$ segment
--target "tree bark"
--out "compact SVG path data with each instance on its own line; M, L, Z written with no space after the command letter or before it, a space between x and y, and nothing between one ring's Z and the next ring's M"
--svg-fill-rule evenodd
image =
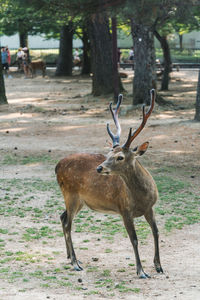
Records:
M149 27L145 26L142 24L134 24L133 20L131 20L131 27L133 40L134 50L134 68L133 91L133 105L144 103L149 104L150 102L150 95L149 91L153 88L156 88L156 79L155 50L154 45L153 30Z
M118 60L117 43L117 24L116 19L114 16L112 19L112 53L113 71L113 79L114 97L114 101L116 104L118 100L119 90L119 82L118 65Z
M0 105L3 104L8 104L6 95L5 90L5 85L4 83L3 72L1 58L1 54L0 57Z
M19 32L19 39L20 47L24 48L22 47L28 47L28 33L26 32Z
M87 24L82 28L83 32L82 40L83 44L83 50L82 65L82 69L81 74L84 75L84 74L86 75L91 73L91 56L90 52L91 48L89 39L88 24Z
M171 66L172 64L171 59L170 48L168 43L167 38L166 36L162 36L156 31L154 31L154 33L156 37L159 41L161 45L161 47L163 51L163 56L164 60L163 62L164 68L161 85L161 90L168 90L170 77L169 75L171 71Z
M196 109L195 118L193 118L197 121L200 121L200 68L199 70L198 81L197 88L196 103Z
M113 71L112 60L111 35L109 29L109 21L106 15L102 13L101 15L97 13L92 19L90 23L90 30L91 52L91 63L93 76L92 79L92 95L98 96L106 94L113 93Z
M180 35L179 33L179 46L181 53L183 50L183 35Z
M73 48L73 31L72 24L71 22L67 25L62 26L61 31L60 40L59 51L59 55L57 63L57 66L55 75L58 76L71 76L72 74L73 60L73 56L72 52Z

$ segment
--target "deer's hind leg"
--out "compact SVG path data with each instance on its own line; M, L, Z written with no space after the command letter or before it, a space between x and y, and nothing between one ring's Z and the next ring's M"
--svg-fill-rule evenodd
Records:
M67 253L67 257L69 260L70 256L70 253L67 241L65 227L66 229L67 223L67 211L65 210L60 216L60 218L62 225L64 236L66 245Z
M81 204L77 196L72 198L67 198L71 200L69 201L67 201L66 204L66 210L60 217L63 229L64 236L66 245L67 253L67 258L69 258L71 259L71 263L73 266L75 270L80 271L82 270L82 268L77 260L72 241L71 234L71 230L73 218L78 212L82 208L83 204Z
M156 222L154 215L153 209L152 208L144 215L151 228L153 234L154 240L155 253L154 258L154 262L155 268L158 273L163 273L163 269L162 269L160 261L159 246L159 234Z

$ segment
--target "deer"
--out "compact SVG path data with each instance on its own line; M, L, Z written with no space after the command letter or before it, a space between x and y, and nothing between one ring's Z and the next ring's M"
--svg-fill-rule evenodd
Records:
M32 77L33 78L36 72L36 70L41 70L42 72L42 76L45 77L46 71L46 65L44 61L40 60L36 61L34 61L30 62L28 66Z
M57 176L57 180L63 195L66 209L60 217L64 235L67 252L67 258L71 259L71 263L75 270L80 271L83 269L76 257L72 241L71 232L73 219L84 205L95 211L106 213L112 213L121 215L123 222L133 247L136 263L137 274L139 278L151 278L148 274L144 272L141 262L138 250L138 241L134 224L134 218L144 216L151 228L154 239L154 264L155 268L158 273L164 273L160 263L159 246L159 234L154 214L153 207L158 198L158 192L156 184L150 173L142 165L137 159L147 151L150 142L146 142L132 149L130 146L133 141L143 129L154 108L155 98L155 90L151 89L150 106L147 112L144 104L142 109L143 113L142 121L139 127L134 131L130 128L127 140L121 147L120 142L121 127L119 123L118 116L123 96L120 93L115 110L113 110L111 102L109 106L110 111L116 127L116 135L111 130L109 124L107 124L107 130L112 142L112 148L107 155L91 153L78 153L72 154L59 161L55 170Z

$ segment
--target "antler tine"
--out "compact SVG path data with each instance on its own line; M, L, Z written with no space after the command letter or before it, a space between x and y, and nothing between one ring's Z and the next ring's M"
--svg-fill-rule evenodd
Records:
M119 145L120 136L121 132L121 127L119 123L118 116L120 108L121 103L123 98L123 96L121 93L118 97L118 100L117 105L114 111L113 111L112 107L112 103L110 103L109 108L111 112L113 119L117 129L117 132L115 136L110 129L109 124L107 124L107 129L108 133L110 136L113 142L113 148L114 148Z
M145 114L145 105L143 105L142 109L143 115L143 119L141 124L132 134L132 128L130 128L128 137L126 142L122 147L122 148L127 149L129 148L133 140L134 140L144 127L147 121L147 120L151 114L154 107L155 101L155 89L153 89L150 91L151 95L151 99L150 106L147 112Z

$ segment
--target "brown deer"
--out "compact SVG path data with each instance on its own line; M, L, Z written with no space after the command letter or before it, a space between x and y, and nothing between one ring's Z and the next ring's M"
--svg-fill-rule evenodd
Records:
M116 108L113 112L112 103L110 105L110 110L117 129L117 133L113 135L107 123L107 130L113 142L113 147L106 157L101 154L73 154L63 159L57 164L56 169L57 179L63 194L66 208L65 212L61 215L61 219L67 250L67 255L76 271L82 270L76 257L71 238L71 231L72 221L75 216L81 209L85 205L93 210L105 213L115 213L121 215L126 229L134 249L138 274L139 278L146 278L151 277L143 271L138 250L138 242L133 220L136 217L144 216L149 224L153 232L155 249L154 264L157 272L163 272L160 262L159 252L158 231L152 208L158 197L158 193L156 185L150 173L140 164L136 158L142 155L146 152L149 143L147 142L133 149L129 148L132 142L144 127L153 109L155 100L155 91L151 89L151 101L149 110L145 113L145 106L143 106L143 119L141 124L133 133L131 127L127 140L123 146L119 145L121 129L118 119L118 115L122 98L120 94Z
M46 65L44 61L40 60L36 61L34 61L30 62L28 66L32 77L33 78L36 73L36 70L41 70L42 72L42 76L45 77L46 73Z

